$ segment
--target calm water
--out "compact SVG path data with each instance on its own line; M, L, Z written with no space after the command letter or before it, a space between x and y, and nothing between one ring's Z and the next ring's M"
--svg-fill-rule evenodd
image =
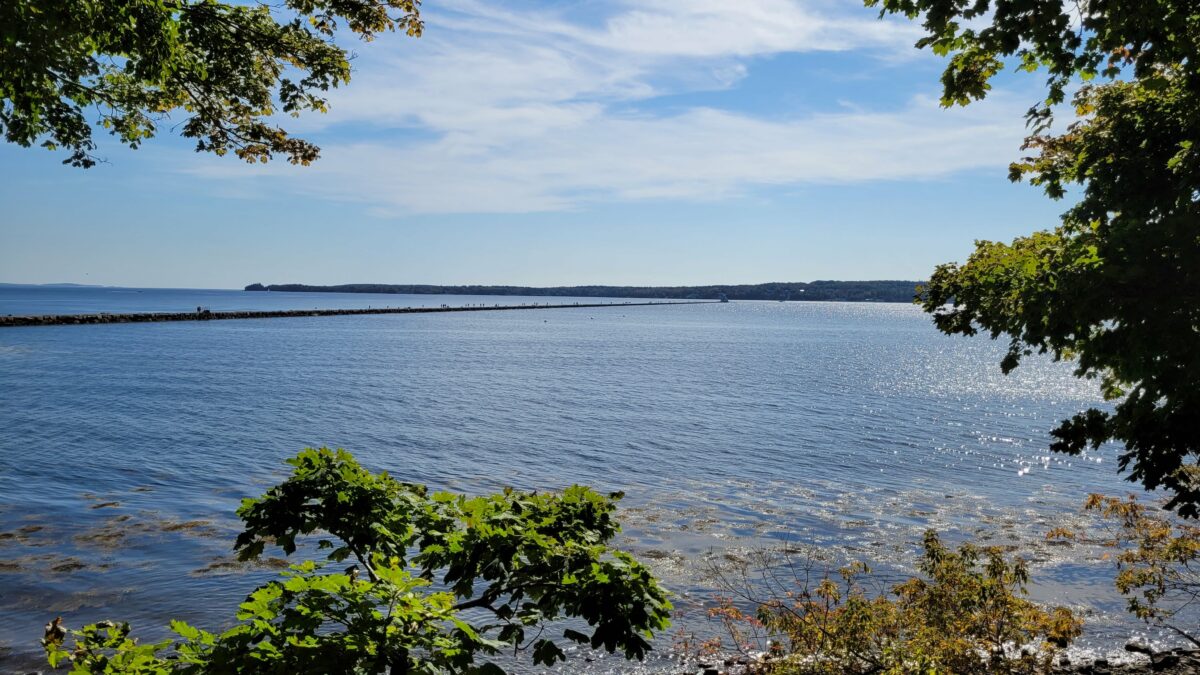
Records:
M1090 553L1039 544L1049 526L1078 522L1079 501L1090 491L1124 491L1110 448L1078 459L1047 456L1047 432L1062 418L1099 400L1093 385L1072 379L1066 366L1035 360L1008 378L998 372L999 344L941 336L917 309L908 305L746 302L705 305L20 328L0 330L0 648L14 668L26 662L47 619L61 613L71 625L107 617L125 618L150 635L173 616L218 629L247 591L274 572L236 567L229 557L237 503L283 477L282 461L304 446L341 446L403 479L472 493L506 487L553 489L576 483L625 492L626 546L651 561L678 597L683 627L704 630L697 608L708 589L695 561L786 541L819 544L840 555L867 559L882 569L906 570L924 527L993 542L1033 542L1035 595L1092 611L1088 645L1111 646L1139 627L1122 616L1122 602L1110 589L1111 569ZM532 302L528 299L272 293L0 288L0 314L186 309L198 305L227 309Z

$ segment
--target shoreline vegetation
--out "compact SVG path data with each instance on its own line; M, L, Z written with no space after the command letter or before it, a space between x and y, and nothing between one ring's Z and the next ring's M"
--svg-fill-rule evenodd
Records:
M198 306L195 312L165 312L70 314L14 316L0 316L0 327L127 323L220 320L391 314L545 309L623 307L656 305L697 304L702 302L625 302L550 304L523 303L518 305L490 305L479 304L460 306L419 307L348 309L213 311Z
M600 285L537 287L494 285L371 284L363 283L334 285L282 284L251 284L245 287L246 291L405 294L579 297L691 300L716 300L723 295L731 300L826 301L892 302L912 303L915 299L917 286L925 282L900 280L853 281L819 281L809 282L776 282L757 284L686 286L618 286Z
M292 474L259 496L243 499L237 513L244 526L233 545L239 562L277 568L280 576L249 591L231 623L218 634L173 618L165 640L139 640L129 622L106 620L75 627L60 615L49 618L41 644L52 669L82 674L177 675L184 673L351 673L504 675L507 655L522 655L536 666L570 673L571 653L581 649L641 662L672 624L672 594L647 565L616 546L622 492L600 493L581 485L543 492L513 490L481 495L440 492L362 467L348 451L308 447L287 461ZM1125 645L1129 660L1081 659L1065 650L1083 632L1084 616L1065 606L1043 606L1028 599L1029 562L1001 546L944 543L933 529L926 531L914 576L885 580L860 561L838 564L808 556L803 549L762 550L741 561L715 562L711 570L721 591L704 605L726 637L700 641L695 634L676 633L675 665L658 672L677 675L868 675L932 673L971 675L1182 675L1200 670L1200 650L1178 647L1158 651L1138 638ZM1084 508L1119 522L1112 547L1120 564L1133 564L1122 543L1126 537L1174 526L1139 501L1095 496ZM1071 541L1095 541L1096 532L1057 530L1053 537ZM1154 543L1140 541L1136 561L1155 556Z
M576 484L556 493L511 490L479 497L432 490L363 468L348 451L307 448L288 461L292 475L258 497L243 499L237 513L245 526L233 545L241 562L259 561L267 550L288 556L307 551L275 580L252 590L238 609L233 626L215 634L176 619L169 623L174 636L159 642L139 642L126 622L103 621L72 629L58 615L46 625L42 645L52 669L69 666L75 674L270 673L365 673L397 675L505 674L494 658L525 652L536 665L548 667L567 659L567 650L580 646L641 661L652 648L650 639L668 628L673 607L664 588L645 565L612 544L620 529L615 510L624 493L600 493ZM328 552L323 561L311 557L313 547Z

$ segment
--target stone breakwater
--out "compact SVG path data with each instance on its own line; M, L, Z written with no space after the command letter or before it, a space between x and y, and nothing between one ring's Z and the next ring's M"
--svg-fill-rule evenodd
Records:
M597 303L488 305L423 307L347 309L276 310L252 311L212 311L200 308L192 312L60 314L52 315L0 316L0 328L8 327L127 323L282 318L452 312L553 309L608 308L657 305L704 304L697 301L660 301L656 302L619 302Z

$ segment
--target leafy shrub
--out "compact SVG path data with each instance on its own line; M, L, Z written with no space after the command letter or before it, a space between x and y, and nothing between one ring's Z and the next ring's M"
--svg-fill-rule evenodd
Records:
M947 673L1040 673L1049 669L1058 651L1080 634L1083 623L1064 607L1044 609L1025 598L1028 573L1023 560L1007 561L998 548L962 544L956 551L946 547L932 530L925 535L919 576L905 580L880 593L869 591L870 571L862 562L843 567L836 572L813 575L813 563L772 565L759 570L762 578L719 576L731 596L722 597L710 614L720 620L738 650L762 649L779 658L763 661L763 671L784 674ZM768 597L761 597L756 588L765 588Z
M1129 611L1148 623L1169 629L1196 645L1200 646L1200 633L1179 626L1175 620L1200 598L1200 527L1188 523L1164 510L1152 510L1132 495L1125 499L1092 493L1084 504L1085 509L1099 513L1111 527L1104 535L1092 537L1085 533L1060 528L1050 531L1048 538L1084 540L1115 550L1109 557L1116 562L1115 586L1127 598Z
M58 620L49 624L44 645L52 667L70 664L74 673L423 673L502 673L502 668L484 658L505 651L531 650L534 662L547 665L566 658L559 641L541 637L551 621L569 616L589 625L591 635L567 627L561 639L641 659L650 648L649 637L668 626L671 604L649 570L629 555L608 545L620 528L613 517L619 492L606 496L576 485L557 495L515 492L480 497L428 492L424 486L399 482L385 473L374 474L361 467L348 452L307 449L291 460L293 475L258 498L245 500L238 512L246 526L234 545L243 561L258 557L270 543L291 554L314 534L318 550L329 550L326 563L303 562L256 590L239 606L235 627L216 635L177 621L170 626L178 638L144 646L131 637L128 623L101 622L70 633L76 645L66 648L67 632ZM329 571L329 565L352 559L358 564L344 571ZM446 590L432 589L437 580Z

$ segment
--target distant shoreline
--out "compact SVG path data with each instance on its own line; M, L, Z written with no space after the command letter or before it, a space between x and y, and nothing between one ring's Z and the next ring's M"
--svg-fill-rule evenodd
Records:
M0 316L0 328L15 327L100 324L222 320L337 316L453 312L547 309L568 309L690 304L708 304L703 301L663 301L649 302L612 301L604 303L585 303L551 304L525 303L517 305L484 305L424 307L347 309L216 311L199 308L194 312L163 312L64 314L14 316Z
M916 287L923 282L914 281L878 280L865 281L774 282L761 284L656 287L650 286L606 286L602 285L541 287L490 285L449 286L422 284L366 284L318 285L296 284L250 284L243 290L254 292L297 292L440 295L575 297L652 299L657 300L716 300L724 296L731 300L902 302L911 304L916 294Z

